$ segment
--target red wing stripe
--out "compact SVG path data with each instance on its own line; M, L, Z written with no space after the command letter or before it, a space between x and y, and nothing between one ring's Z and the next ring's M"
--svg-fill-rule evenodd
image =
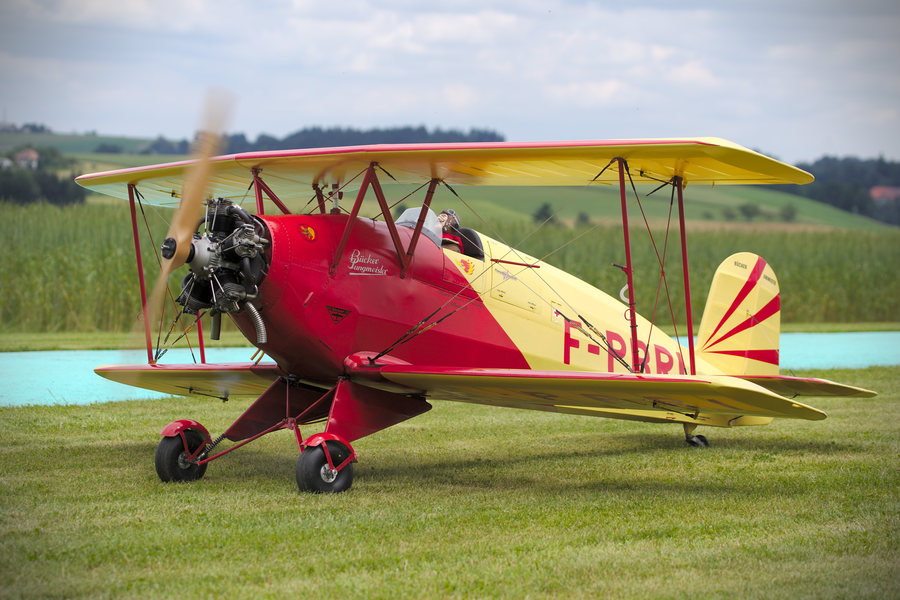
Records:
M772 300L755 314L749 317L743 322L731 330L715 341L707 344L707 348L714 346L731 337L736 334L764 321L775 314L780 310L780 295L776 295Z
M733 351L712 351L711 353L747 358L758 361L778 366L779 362L779 350L735 350Z
M712 333L710 334L709 339L712 339L728 319L735 311L756 285L760 278L767 263L761 257L757 257L757 261L752 270L749 277L733 302ZM708 343L703 347L708 347Z

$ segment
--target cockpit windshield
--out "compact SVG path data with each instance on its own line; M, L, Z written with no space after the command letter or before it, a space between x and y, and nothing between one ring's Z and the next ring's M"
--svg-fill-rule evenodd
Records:
M433 211L429 208L426 213L425 220L423 226L422 233L432 241L439 247L441 246L441 227L437 217ZM396 225L406 227L411 229L415 229L421 211L421 207L413 207L405 210L395 221Z

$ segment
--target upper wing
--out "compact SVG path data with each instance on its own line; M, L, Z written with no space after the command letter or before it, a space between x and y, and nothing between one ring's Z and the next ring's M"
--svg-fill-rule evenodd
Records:
M108 365L97 367L94 371L99 375L110 380L129 385L175 395L201 395L222 398L233 396L258 396L264 392L279 375L278 366L272 363L263 364L245 363L207 363L205 364L170 364Z
M231 199L247 197L252 169L261 169L263 177L284 202L307 201L312 194L311 184L344 184L375 161L400 183L421 183L430 178L439 178L450 184L521 186L582 186L594 181L605 183L618 182L618 173L615 168L605 169L614 158L626 158L633 181L653 183L679 176L687 183L746 184L808 183L814 180L809 173L720 138L696 138L526 143L400 144L242 153L211 158L210 194ZM123 199L128 197L127 184L138 184L145 203L177 207L185 172L192 160L85 175L75 179L79 184L94 191Z
M469 402L511 407L645 420L671 420L703 423L702 415L713 425L728 425L739 418L780 417L819 420L826 418L825 413L812 407L789 400L751 382L729 376L673 376L504 369L464 369L419 367L410 365L388 365L372 367L357 366L354 373L378 386L378 380L402 386L408 390L424 392L429 398Z

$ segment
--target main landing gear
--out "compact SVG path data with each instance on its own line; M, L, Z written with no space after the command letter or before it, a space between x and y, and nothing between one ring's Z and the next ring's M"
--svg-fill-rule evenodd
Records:
M707 448L709 445L707 438L702 435L694 435L693 433L696 429L698 425L684 423L685 440L688 445L697 448Z
M213 441L205 428L197 421L183 420L170 423L162 432L163 437L158 445L155 456L155 466L158 475L163 482L188 482L201 479L206 471L208 463L274 430L289 428L294 430L301 452L296 465L296 481L300 491L315 493L337 493L345 491L351 487L353 478L353 464L356 460L356 455L349 443L333 434L324 433L311 436L305 440L301 438L296 420L286 419L276 425L225 450L210 456L213 449L223 440L224 436Z
M294 433L300 452L296 467L296 481L300 491L315 493L340 493L351 488L357 456L350 442L425 412L432 407L419 395L403 395L358 384L342 378L328 391L308 387L286 378L279 378L218 438L213 441L206 429L197 421L186 419L173 422L164 428L156 455L157 474L164 481L192 481L202 478L208 463L271 432L288 429ZM305 438L301 435L300 426L326 421L325 431ZM226 438L236 443L214 454L214 449Z

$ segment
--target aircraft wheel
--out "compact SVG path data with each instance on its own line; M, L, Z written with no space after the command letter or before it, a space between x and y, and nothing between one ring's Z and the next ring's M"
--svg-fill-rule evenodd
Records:
M686 436L686 443L692 447L701 448L705 448L709 446L706 436L700 435Z
M163 482L178 481L188 482L202 478L206 471L207 465L199 465L186 461L187 456L181 436L162 437L155 454L155 466L158 475ZM204 438L199 432L188 430L184 432L191 454L204 443Z
M296 466L296 480L300 491L316 493L339 493L347 490L352 486L353 470L353 464L349 463L339 471L332 470L329 465L323 448L319 445L304 449L299 456ZM330 440L325 442L334 465L338 465L346 460L351 454L350 448L339 442Z

